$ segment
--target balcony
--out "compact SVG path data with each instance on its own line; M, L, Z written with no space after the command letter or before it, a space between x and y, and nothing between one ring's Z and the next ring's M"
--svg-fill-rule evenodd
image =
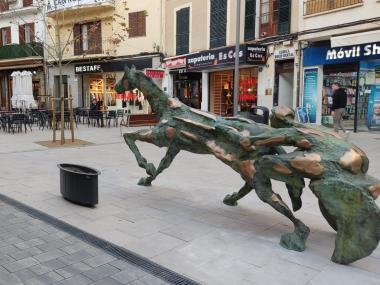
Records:
M46 8L49 17L54 16L58 12L65 10L65 15L71 15L77 17L79 11L86 9L85 11L86 13L93 12L104 11L104 9L110 8L115 9L115 0L78 0L74 1L60 1L62 2L48 1Z
M332 11L352 6L359 5L363 3L363 0L304 0L303 15L306 16Z
M0 60L13 59L25 58L30 57L43 57L43 47L42 43L29 43L27 44L13 44L7 45L0 47Z

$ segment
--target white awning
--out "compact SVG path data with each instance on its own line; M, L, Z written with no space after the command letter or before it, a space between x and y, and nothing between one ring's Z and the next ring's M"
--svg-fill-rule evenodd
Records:
M331 37L331 47L333 48L337 47L348 46L364 44L369 43L380 42L380 31L378 30L376 31L372 31L360 33Z

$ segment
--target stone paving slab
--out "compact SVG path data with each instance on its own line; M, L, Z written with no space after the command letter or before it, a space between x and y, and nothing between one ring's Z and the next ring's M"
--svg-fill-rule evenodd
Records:
M90 128L79 126L77 137L92 142L93 146L77 148L47 149L32 143L36 141L46 140L51 134L47 131L12 135L0 134L0 160L7 163L0 163L0 192L88 232L146 257L166 267L204 284L333 284L338 283L380 285L380 248L376 249L371 256L347 266L337 265L330 261L334 245L335 234L320 214L317 201L309 189L305 189L303 196L303 208L295 214L311 228L306 251L301 253L285 250L279 244L280 236L292 230L291 223L258 199L254 193L243 199L237 207L228 207L221 203L224 195L238 190L242 185L240 177L230 169L212 157L181 152L170 167L148 188L137 186L137 182L145 172L137 166L135 158L123 142L118 128ZM59 192L59 174L56 164L65 162L83 164L99 169L102 173L99 178L100 204L94 209L77 206L62 199ZM30 239L41 239L51 243L60 238L51 238L42 234L45 230L37 225L27 230L7 227L7 231L0 231L0 265L3 261L1 256L7 256L11 260L3 259L6 264L14 262L20 249L14 245L26 246L22 243L30 230ZM370 159L370 174L380 178L380 133L360 133L350 135L349 139L366 151ZM86 284L89 278L74 271L72 266L61 262L67 269L55 268L55 272L66 278L66 284ZM139 146L144 155L157 165L166 151L142 142ZM70 244L58 249L69 255L79 250L75 241L69 238ZM282 183L274 182L272 187L288 202L286 189ZM101 261L86 262L73 259L85 270L93 264L105 266ZM1 246L2 239L16 234L13 244ZM32 254L19 256L23 258L33 257L34 250L41 250L41 245L34 245L31 241ZM116 266L120 271L119 276L124 275L122 266ZM137 279L130 284L140 284L143 280ZM26 268L34 273L37 267ZM115 266L112 260L107 265ZM101 279L94 284L103 284ZM108 282L110 277L106 277L104 283Z
M3 250L0 256L0 284L9 285L28 284L32 285L59 284L71 284L75 285L84 284L129 284L133 282L140 282L140 284L169 284L162 280L142 270L135 266L115 257L76 238L26 214L0 201L0 215L1 233L7 230L14 234L0 240L0 250L12 247L12 250ZM42 231L38 238L24 236L20 237L15 229L28 227L31 223Z

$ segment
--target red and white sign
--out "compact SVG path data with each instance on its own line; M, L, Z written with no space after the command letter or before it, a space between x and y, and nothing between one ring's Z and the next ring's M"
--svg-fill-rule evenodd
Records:
M163 79L165 75L165 74L164 70L158 69L146 69L145 72L146 76L150 77L151 78L159 79Z
M167 68L170 69L174 69L185 68L186 66L186 56L178 56L180 57L176 57L165 59L165 63Z

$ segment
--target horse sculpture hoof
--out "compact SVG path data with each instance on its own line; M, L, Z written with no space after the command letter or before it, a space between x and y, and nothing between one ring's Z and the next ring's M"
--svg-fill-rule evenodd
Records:
M138 185L143 186L151 186L151 181L146 177L144 177L140 179L138 183Z
M308 227L304 225L298 229L297 230L296 228L294 232L282 235L280 243L280 245L287 249L301 252L305 250L306 246L305 244L310 231Z
M232 193L232 195L228 194L229 195L226 195L223 201L224 204L230 206L237 206L238 204L236 199Z

